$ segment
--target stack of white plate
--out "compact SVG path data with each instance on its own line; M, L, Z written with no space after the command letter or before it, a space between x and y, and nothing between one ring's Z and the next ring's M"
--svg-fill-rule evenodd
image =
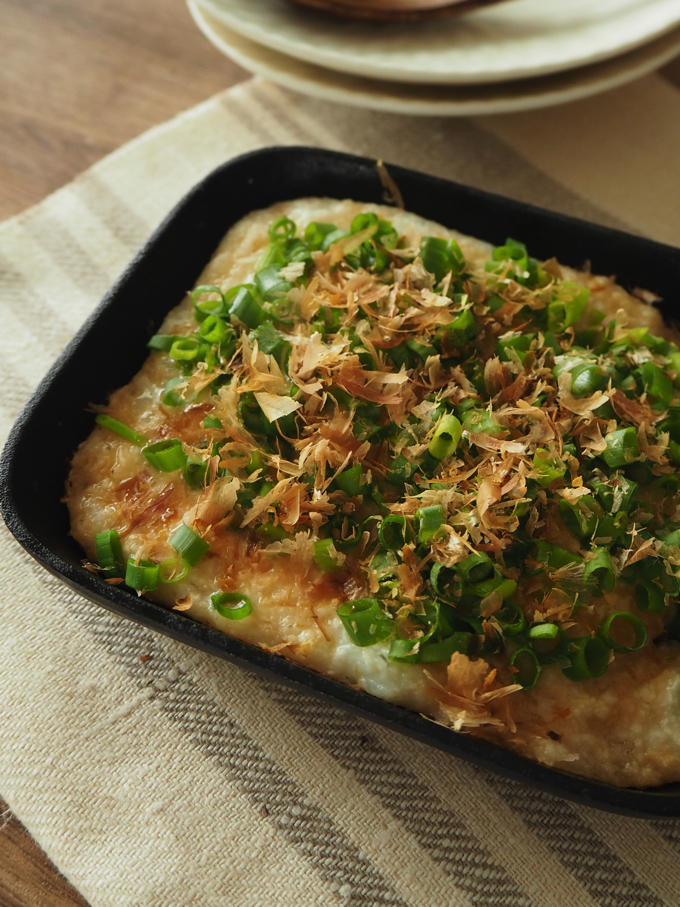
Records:
M441 115L467 115L531 109L570 101L612 88L657 69L680 53L680 0L512 0L458 16L414 24L374 24L340 20L293 5L284 0L186 0L197 25L213 44L243 67L299 92L367 108L412 114Z

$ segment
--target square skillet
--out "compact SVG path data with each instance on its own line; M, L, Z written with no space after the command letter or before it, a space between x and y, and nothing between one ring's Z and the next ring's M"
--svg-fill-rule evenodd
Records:
M379 203L384 201L384 192L374 160L304 147L275 147L240 156L215 170L192 190L165 219L43 379L14 426L0 462L0 508L10 530L31 555L74 590L111 611L185 643L316 696L490 770L575 801L619 813L646 817L680 816L680 783L649 790L618 789L537 764L486 742L442 727L412 712L380 700L230 637L97 578L81 567L83 552L70 536L68 511L61 500L72 454L93 428L93 416L85 410L89 403L104 403L112 392L133 378L148 354L146 341L196 280L226 231L245 214L279 201L308 196L324 196ZM644 287L661 297L664 316L680 315L680 250L396 166L388 169L402 193L406 209L499 246L510 236L526 243L532 255L542 260L555 256L564 264L578 268L590 261L594 273L615 275L625 288ZM47 437L50 442L50 458L37 455Z

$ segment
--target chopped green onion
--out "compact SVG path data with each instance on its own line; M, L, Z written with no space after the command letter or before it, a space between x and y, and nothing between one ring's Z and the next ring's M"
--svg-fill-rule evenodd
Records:
M636 431L632 426L607 433L604 439L608 447L600 455L611 468L624 466L635 460L639 455L638 441Z
M223 425L220 419L214 416L209 415L204 418L203 424L206 429L223 429Z
M417 510L415 515L418 528L417 535L419 544L427 544L434 538L445 523L445 517L442 505L431 505Z
M169 355L173 360L191 362L200 359L205 352L206 348L203 342L198 337L188 336L174 341L169 351Z
M598 527L599 515L594 502L586 497L577 499L573 505L563 498L559 503L560 513L569 529L580 538L586 538L591 537Z
M156 589L159 581L159 564L148 560L141 560L136 564L134 557L130 557L127 563L125 575L125 583L132 588L138 591L152 591Z
M250 328L255 328L266 320L266 314L253 295L247 287L243 286L238 291L233 298L229 312L229 314Z
M536 544L536 553L533 558L540 564L544 564L554 570L558 570L568 564L578 564L581 560L578 554L574 554L558 545L554 545L550 542L541 541Z
M495 415L487 410L470 409L464 414L462 425L463 431L474 433L488 434L496 438L505 431L499 423Z
M360 483L362 475L362 465L358 463L336 476L335 483L340 490L344 492L350 497L355 497L361 494L361 487Z
M442 627L442 612L440 602L423 602L423 608L424 614L412 615L412 620L418 628L420 635L405 638L397 633L390 646L388 656L390 660L409 663L422 662L424 646L434 637L435 633L439 634ZM450 629L447 621L446 628Z
M644 612L662 612L665 607L665 595L663 589L655 583L644 580L636 583L635 589L636 601L639 609Z
M390 514L378 526L378 534L381 544L388 550L401 550L406 543L407 525L405 516Z
M449 414L442 417L436 427L435 431L428 448L430 454L434 457L440 460L452 456L459 444L462 434L462 426L459 420L454 416Z
M378 600L374 598L365 598L347 602L340 605L336 611L351 640L356 646L365 647L387 640L394 633L394 622L383 611Z
M513 680L527 690L534 688L541 674L541 667L536 654L531 648L526 647L515 650L510 659L510 667L513 674Z
M459 652L467 655L472 647L473 633L458 631L439 641L430 640L421 644L415 660L420 664L449 663L454 652Z
M125 575L125 560L119 535L116 530L109 530L97 533L95 540L96 553L98 565L103 568L104 572L107 577L121 576Z
M321 246L321 251L326 251L335 243L351 235L347 231L337 228L324 236Z
M613 590L616 580L616 574L613 562L610 554L605 548L599 547L593 557L585 561L584 580L587 584L591 580L597 583L601 591L608 592Z
M609 615L600 626L598 633L608 647L619 653L628 653L638 651L646 645L648 637L647 631L642 621L635 615L627 611L620 611ZM626 642L621 642L622 634Z
M607 512L614 514L621 510L628 512L631 507L639 488L638 484L632 480L617 472L605 481L595 477L589 480L590 484Z
M478 332L478 327L471 309L467 309L462 313L449 324L447 328L450 340L457 346L463 346L474 338Z
M345 551L350 550L355 547L362 541L363 533L361 524L351 517L343 515L338 515L331 522L334 544L339 551Z
M452 569L443 565L442 563L437 562L432 565L430 573L430 583L436 596L450 602L459 596L461 587L461 581L458 574Z
M166 584L175 584L185 579L190 570L191 566L185 558L179 556L167 558L159 564L159 582Z
M225 593L214 593L210 598L213 609L222 617L232 620L241 620L248 617L252 612L252 603L248 596L238 592L229 592Z
M493 249L492 256L492 260L503 262L509 260L516 262L519 268L524 271L528 271L533 260L529 258L527 249L525 244L508 237L505 244Z
M564 632L555 623L543 623L532 626L529 630L528 635L530 644L541 664L554 664L563 658L568 648L568 640Z
M249 475L255 472L259 469L263 469L266 465L260 450L256 449L251 453L246 466L246 471Z
M226 314L226 309L225 298L220 288L212 285L203 285L194 289L192 293L192 299L194 307L196 319L200 322L209 315L222 315Z
M566 656L571 664L563 669L563 674L573 681L578 681L601 676L606 670L609 664L610 652L608 647L600 637L585 636L569 639L569 650Z
M548 304L548 329L555 333L560 333L573 324L583 315L590 296L589 288L567 281L561 281L554 290L554 300Z
M338 232L337 227L332 224L313 222L307 226L304 236L305 241L311 250L321 250L326 238L330 235ZM342 233L345 231L338 231Z
M207 342L211 344L220 343L230 331L229 327L223 319L216 315L209 315L202 323L199 329L200 336Z
M659 366L649 360L642 365L640 372L645 389L650 396L658 399L664 406L668 406L673 399L673 384L671 380Z
M466 584L476 584L483 581L491 576L494 572L494 566L492 561L485 552L479 552L470 555L456 564L454 568L460 575Z
M147 443L147 439L140 433L119 421L106 414L98 414L94 421L101 426L110 430L116 433L122 437L140 447L144 447Z
M319 568L326 571L335 571L343 569L344 563L344 556L339 553L336 548L332 538L317 540L314 544L314 561Z
M262 298L269 301L272 301L283 296L293 287L292 283L279 275L279 268L274 266L259 270L255 276L255 284Z
M424 237L420 242L419 255L426 270L435 275L436 282L440 283L444 278L447 272L452 271L454 278L462 271L465 265L465 258L457 242L453 239L448 241L442 238Z
M187 457L184 452L181 440L177 439L166 439L147 445L141 450L151 465L163 472L173 472L184 468L187 462Z
M295 223L289 217L283 216L273 221L269 228L268 234L271 242L275 242L284 240L291 239L295 236L297 228Z
M603 370L596 365L589 363L582 363L571 370L571 392L574 396L581 397L590 395L606 385L606 379Z
M414 338L412 338L406 341L406 347L416 354L420 360L425 361L431 356L437 355L437 351L435 347L430 344L424 343ZM373 367L372 364L369 368Z
M495 612L493 616L501 627L504 635L509 638L514 638L523 634L527 628L527 622L526 617L523 611L517 603L506 601L501 609Z
M400 454L393 460L391 465L386 474L388 481L394 484L403 486L405 483L410 482L413 476L419 468L419 464L412 461Z
M540 447L536 449L533 459L533 468L536 480L541 486L546 486L559 479L563 478L567 470L567 466L558 456L551 454L549 450Z
M170 544L188 563L193 568L198 562L209 549L209 544L187 525L183 523L173 535L170 540Z
M188 459L184 468L184 478L188 485L193 488L200 488L205 486L208 473L208 461L196 461Z
M524 334L517 332L511 332L499 337L497 344L499 358L507 361L512 358L509 351L514 351L519 354L526 354L531 348L532 342L537 337L535 333ZM521 360L524 361L524 356L520 355Z
M511 579L504 579L496 586L491 591L502 601L511 596L517 591L517 582Z
M156 334L150 338L147 344L148 349L167 352L175 341L181 338L177 335L172 335Z
M183 405L185 402L183 398L175 389L176 387L181 386L185 383L185 379L181 376L170 379L167 383L161 401L164 406L168 406L175 407Z
M378 218L376 214L372 212L366 212L355 216L351 224L350 229L351 234L356 234L373 226L378 224Z
M670 353L667 358L668 360L668 365L669 369L676 373L673 382L676 386L680 386L680 352L675 351Z

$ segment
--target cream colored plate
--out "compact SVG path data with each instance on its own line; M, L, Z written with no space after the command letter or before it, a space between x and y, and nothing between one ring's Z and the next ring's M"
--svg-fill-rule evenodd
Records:
M406 25L386 25L344 21L294 6L285 0L200 0L202 7L239 35L299 60L357 76L405 82L451 84L494 82L554 73L607 59L643 45L680 24L680 0L513 0L449 19Z
M187 0L190 11L199 28L217 48L244 68L301 93L359 107L414 115L474 115L508 112L544 107L575 100L613 88L653 71L680 53L680 28L644 47L613 59L565 73L493 85L465 86L417 85L352 77L299 61L244 38L228 28L193 0Z

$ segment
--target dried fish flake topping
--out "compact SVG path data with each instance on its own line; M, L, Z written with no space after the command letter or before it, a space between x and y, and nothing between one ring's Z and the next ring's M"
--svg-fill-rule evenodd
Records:
M602 290L602 279L565 270L554 260L541 264L515 239L495 249L487 262L469 261L454 239L401 237L391 222L369 212L356 216L348 232L328 223L310 223L302 234L287 216L276 219L251 283L232 287L200 286L192 292L196 323L189 335L156 335L149 345L176 369L161 401L170 412L204 407L204 441L179 434L174 447L157 451L156 468L180 469L201 495L184 522L203 544L225 526L248 532L269 559L291 557L342 578L352 597L337 612L356 646L383 645L391 661L448 666L446 677L435 681L444 719L456 728L515 723L504 697L535 686L544 671L561 671L572 681L600 675L611 661L643 648L645 613L663 614L668 633L680 637L673 604L680 591L680 513L674 502L680 483L680 353L674 343L599 313L590 296ZM603 606L615 586L634 583L638 614Z

